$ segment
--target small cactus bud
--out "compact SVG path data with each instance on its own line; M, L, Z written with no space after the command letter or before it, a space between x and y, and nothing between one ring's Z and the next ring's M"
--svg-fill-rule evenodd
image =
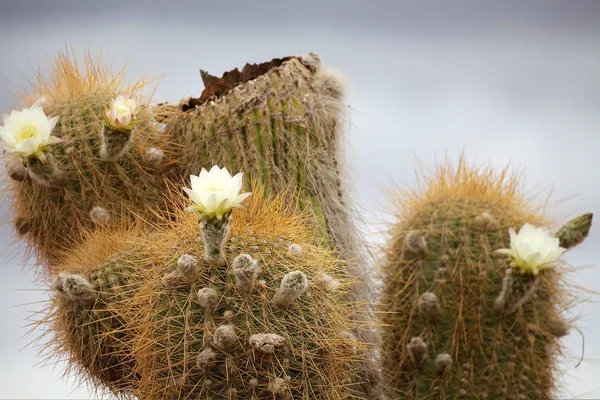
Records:
M261 352L266 353L274 353L276 347L280 346L285 343L286 339L282 336L276 334L270 333L264 334L255 334L249 337L249 344L255 349Z
M318 275L318 283L327 291L332 292L338 289L340 285L340 281L339 281L328 274L324 273L322 273Z
M427 234L423 235L416 231L409 231L404 240L404 246L405 250L413 254L426 255L427 251Z
M178 271L172 271L172 272L165 274L162 278L162 283L165 288L174 288L182 284L183 280L183 278Z
M568 249L576 246L584 241L588 236L592 223L593 217L593 213L586 213L567 221L558 231L555 236L559 238L559 246Z
M197 295L199 304L203 307L210 312L214 311L217 307L219 303L219 296L217 292L214 288L209 287L205 287L198 290Z
M230 310L226 310L223 314L223 320L226 322L230 323L233 319L235 315L235 313L234 312Z
M301 296L308 288L308 280L305 274L300 271L294 271L285 275L281 282L280 286L275 294L275 303L281 306L289 306Z
M254 289L256 278L259 272L258 262L249 255L247 254L239 254L233 261L232 268L236 283L236 288L240 294L245 295L250 294Z
M231 380L238 375L239 375L239 368L232 357L227 357L221 368L222 373L226 376L228 380Z
M562 319L555 319L547 321L547 326L548 332L556 338L560 338L568 335L570 327L566 321Z
M287 252L289 254L298 256L302 254L302 250L301 246L295 243L293 243L288 247Z
M227 324L225 325L220 325L215 331L213 337L213 344L218 348L222 350L226 351L232 348L235 343L237 339L237 335L235 332L235 327L231 324Z
M267 389L274 394L281 394L285 392L286 384L285 380L281 378L275 378L274 380L270 382Z
M153 148L148 149L145 153L144 158L147 165L153 168L158 168L161 164L163 160L164 156L164 151L153 147Z
M358 342L356 337L352 332L346 331L342 331L342 336L348 340L344 344L348 351L350 355L355 355L357 351L357 344Z
M13 158L7 162L6 167L9 177L15 181L21 182L27 178L28 172L21 159Z
M435 321L439 315L440 311L440 306L438 298L434 293L430 292L424 292L420 297L418 303L418 307L421 313L423 313L429 321Z
M479 225L481 228L485 230L497 225L497 221L492 217L492 215L486 212L483 212L475 218L475 223Z
M88 280L81 276L61 273L58 277L61 281L62 292L72 300L87 303L93 302L95 298L96 294L93 287Z
M177 260L177 270L179 271L180 275L184 277L189 279L193 279L198 273L200 264L198 258L190 254L184 254Z
M110 221L110 215L108 211L103 207L99 206L94 206L96 207L93 207L89 214L93 222L97 225L108 225Z
M416 367L420 369L428 358L427 349L427 343L419 337L412 337L408 345L406 346L411 359L414 363Z
M256 378L253 378L249 379L248 383L251 388L255 388L258 384L258 380Z
M63 287L64 279L66 275L62 274L58 274L60 275L55 276L52 282L51 287L51 288L60 293L64 294L64 289Z
M197 357L196 362L197 367L201 369L205 373L206 373L215 366L217 359L217 355L212 349L208 348L200 352Z
M441 353L436 356L434 363L435 363L435 365L436 369L441 376L443 374L450 369L453 363L452 357L447 353Z

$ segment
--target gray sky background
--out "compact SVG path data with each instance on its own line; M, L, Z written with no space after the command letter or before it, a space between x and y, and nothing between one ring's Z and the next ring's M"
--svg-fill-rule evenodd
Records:
M472 158L502 166L511 161L516 168L526 168L526 186L532 190L553 188L547 215L559 221L585 211L600 212L600 1L366 1L195 1L5 1L0 2L0 110L7 112L13 107L13 92L26 87L25 78L31 78L38 65L71 44L78 50L108 51L117 68L129 59L131 79L142 74L162 78L154 99L175 101L203 90L197 69L203 68L216 75L247 62L261 62L276 57L317 52L325 65L338 69L347 76L350 119L347 131L348 172L369 229L376 232L385 216L381 211L390 182L414 184L414 154L429 165L446 152L454 161L464 148ZM32 286L33 273L23 265L10 225L2 225L0 235L0 314L4 320L0 335L0 398L29 399L91 398L88 390L74 388L75 379L62 379L62 365L41 367L35 349L25 348L26 319L47 296ZM584 363L573 369L581 351L581 338L575 331L563 340L573 358L565 361L564 398L600 399L600 306L587 302L574 311L583 315L580 324L586 339ZM600 257L600 236L597 225L584 245L565 256L571 264L585 268L572 276L574 282L600 292L600 269L594 264ZM10 218L2 205L2 221Z

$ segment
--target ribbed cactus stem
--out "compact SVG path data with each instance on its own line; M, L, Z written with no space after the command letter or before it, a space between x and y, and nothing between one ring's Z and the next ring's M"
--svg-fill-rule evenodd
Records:
M123 156L129 147L134 135L134 130L116 130L105 124L101 132L100 137L101 141L100 156L104 161L116 161Z
M471 165L462 157L457 167L445 163L437 167L432 175L419 175L418 189L405 191L397 198L398 220L390 229L383 259L384 286L381 302L385 334L383 343L384 371L389 378L390 398L415 400L436 399L507 399L548 400L555 397L558 356L561 352L559 338L569 331L562 315L574 302L574 290L567 285L565 263L558 260L563 251L558 244L578 244L589 230L591 215L568 221L554 238L547 230L550 222L538 214L543 206L533 207L520 191L520 177L510 174L508 170L496 171L490 166ZM426 360L429 352L434 361Z
M47 187L54 188L59 187L63 184L64 174L60 168L53 154L48 152L44 152L45 160L43 161L35 157L29 157L27 160L27 170L29 175L34 181Z
M202 218L199 224L201 235L204 245L204 256L207 261L214 264L221 264L225 261L224 246L230 231L230 226L231 214L219 219L215 217L206 217Z

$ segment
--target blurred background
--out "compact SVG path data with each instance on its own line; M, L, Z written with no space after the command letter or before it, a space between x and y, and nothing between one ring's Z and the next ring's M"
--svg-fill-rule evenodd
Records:
M15 103L14 93L27 88L27 82L49 58L71 46L81 55L87 48L95 55L101 50L117 69L127 62L130 79L143 75L160 79L154 100L175 102L188 95L198 96L203 88L198 71L200 67L215 75L250 62L263 62L275 57L316 52L324 64L344 73L349 90L346 141L348 175L373 245L382 240L378 232L388 217L382 210L388 206L386 192L392 183L413 186L416 156L428 167L446 156L455 162L464 149L470 159L525 170L524 184L530 193L541 193L541 198L549 196L547 216L560 222L581 212L600 212L600 0L559 1L411 1L391 0L215 1L47 1L3 0L0 4L0 111L9 112ZM94 398L86 387L77 387L74 378L63 378L64 364L41 366L36 349L26 345L41 332L26 338L28 318L42 307L47 295L34 285L33 260L24 260L10 223L7 207L3 203L0 232L0 313L3 322L0 331L0 399L39 399ZM572 312L581 316L579 325L586 340L584 360L576 369L582 350L582 337L575 330L563 340L571 357L564 359L563 398L600 399L600 305L587 301ZM596 223L588 240L565 258L580 270L572 275L572 281L597 292L600 288L600 229ZM581 297L598 300L582 292Z

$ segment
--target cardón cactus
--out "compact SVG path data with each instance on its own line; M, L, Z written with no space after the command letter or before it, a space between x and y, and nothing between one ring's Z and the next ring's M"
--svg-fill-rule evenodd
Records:
M48 315L41 323L50 323L51 343L58 352L68 354L72 369L78 370L110 389L114 394L149 399L181 398L232 399L270 399L275 397L301 399L328 399L363 398L354 391L361 383L358 353L366 347L350 332L355 327L351 317L359 308L347 299L351 286L356 283L345 278L343 263L329 251L313 244L315 232L284 195L266 199L258 188L242 210L234 210L230 220L226 219L230 232L222 246L223 259L206 260L196 215L185 214L181 203L169 208L177 211L159 222L160 227L150 233L135 229L118 232L106 229L92 232L83 247L69 252L55 284Z
M403 192L394 203L399 210L398 221L390 229L383 265L384 287L382 305L384 322L389 325L384 332L384 371L391 387L391 397L406 399L553 399L558 356L562 353L557 339L567 334L570 323L563 319L563 312L574 302L574 293L564 281L565 267L561 266L537 274L521 273L517 267L510 268L505 257L494 251L510 247L509 228L518 229L525 225L548 227L550 223L539 214L540 209L529 205L519 191L518 176L511 176L509 172L471 166L463 158L456 169L447 164L440 166L434 175L421 177L419 190ZM591 214L571 221L558 231L558 239L547 239L558 250L558 245L579 244L587 235L591 222ZM533 262L536 255L526 261Z

